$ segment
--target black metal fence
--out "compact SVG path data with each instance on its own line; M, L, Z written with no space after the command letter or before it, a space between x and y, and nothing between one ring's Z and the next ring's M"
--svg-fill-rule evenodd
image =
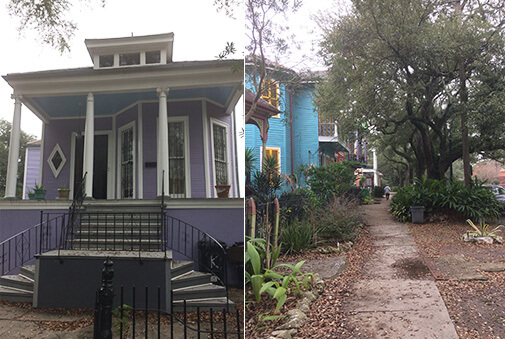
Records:
M199 307L193 312L187 312L186 301L184 301L182 312L174 312L173 296L171 292L171 305L169 311L163 311L160 286L157 290L157 305L150 305L148 295L152 292L145 286L143 295L132 286L132 300L124 300L124 286L120 287L120 302L118 308L112 309L114 293L112 281L113 276L112 261L108 258L104 263L104 269L102 273L102 288L97 292L94 322L94 339L103 339L115 337L126 338L195 338L244 338L243 325L243 318L237 308L234 312L229 312L225 309L215 311L211 308L207 311L201 311Z

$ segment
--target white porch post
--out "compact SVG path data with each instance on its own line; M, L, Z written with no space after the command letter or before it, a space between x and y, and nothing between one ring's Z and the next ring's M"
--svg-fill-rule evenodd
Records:
M85 187L85 192L86 198L93 198L93 170L94 148L94 97L92 93L89 93L87 97L86 112L85 130L84 145L83 168L83 172L86 176Z
M375 148L372 152L373 152L373 164L374 182L374 186L378 186L378 171L377 156Z
M165 88L158 88L157 91L159 98L159 106L158 129L158 141L157 164L157 178L158 196L164 195L169 196L169 185L168 181L169 173L169 164L168 131L167 97L169 89Z
M20 136L21 130L20 126L21 118L21 96L17 95L13 95L12 97L15 101L13 119L10 138L9 151L7 173L6 179L5 198L8 199L15 199L16 195L16 187L17 179L18 163L20 144Z

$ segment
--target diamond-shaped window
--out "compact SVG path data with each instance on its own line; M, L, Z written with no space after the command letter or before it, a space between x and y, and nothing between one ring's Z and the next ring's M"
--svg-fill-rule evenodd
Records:
M48 159L48 163L55 177L57 177L66 163L66 158L58 143L56 144L53 150Z

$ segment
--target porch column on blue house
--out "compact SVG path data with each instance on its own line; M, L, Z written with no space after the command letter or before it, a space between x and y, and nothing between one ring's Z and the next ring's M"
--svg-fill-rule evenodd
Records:
M157 195L160 196L162 195L169 196L169 185L168 181L169 173L169 164L168 131L167 97L169 89L165 88L158 88L157 91L159 98L159 106L158 129L158 141L157 164Z
M17 95L13 95L12 97L15 101L13 119L11 130L9 149L8 163L6 180L5 195L5 199L15 199L16 195L17 178L18 164L20 145L20 141L21 129L20 125L21 119L21 96Z
M87 97L86 109L85 128L84 146L83 165L83 172L86 176L85 183L85 194L86 198L93 198L93 169L94 147L94 97L92 93L89 93Z

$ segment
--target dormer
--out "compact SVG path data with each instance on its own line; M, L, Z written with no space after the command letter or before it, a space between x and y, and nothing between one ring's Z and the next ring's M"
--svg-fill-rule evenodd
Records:
M100 39L86 39L85 43L94 65L94 69L105 69L127 67L133 67L166 64L172 62L173 45L174 33L163 34L120 38Z

